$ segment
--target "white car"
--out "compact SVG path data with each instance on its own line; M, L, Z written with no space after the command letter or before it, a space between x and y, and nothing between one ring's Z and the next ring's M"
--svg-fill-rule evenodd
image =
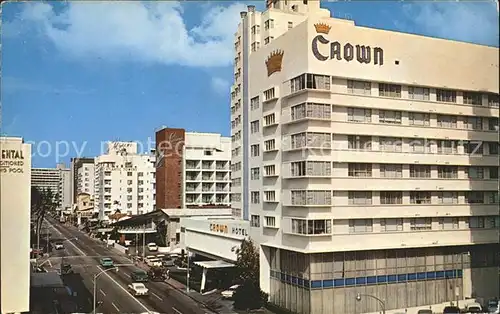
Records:
M239 286L240 285L233 285L226 290L221 292L221 295L225 298L232 298L236 290Z
M151 252L155 252L158 251L158 245L157 247L156 243L152 242L153 243L148 243L147 248L148 246L148 250Z
M151 258L153 259L148 259L146 260L146 264L151 267L158 267L162 266L162 261L160 259L156 258Z
M143 283L133 283L129 285L128 284L128 289L131 291L134 296L147 296L149 291Z
M64 246L62 242L57 242L54 244L54 248L57 250L64 249Z

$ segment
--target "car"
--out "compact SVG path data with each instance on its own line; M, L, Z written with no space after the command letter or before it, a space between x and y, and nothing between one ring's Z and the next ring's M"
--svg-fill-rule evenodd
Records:
M131 279L135 282L148 282L149 280L149 278L148 273L142 270L137 270L139 271L135 271L130 274Z
M151 258L153 259L148 259L146 260L146 264L150 267L158 267L162 266L162 262L161 260L156 258Z
M134 296L138 297L139 296L147 296L149 292L149 291L143 283L133 283L128 285L128 288Z
M54 248L57 250L59 250L64 249L64 246L62 242L57 242L54 244Z
M148 243L147 246L149 251L152 252L156 252L158 251L158 247L156 243L152 242L150 243Z
M460 314L461 312L460 308L456 306L446 306L443 311L443 314Z
M500 313L500 304L498 300L496 299L490 299L487 303L487 307L488 313L492 313L496 314Z
M430 309L421 309L416 313L419 314L433 314L433 311Z
M239 286L240 285L233 285L226 290L221 292L221 295L225 298L232 298L236 290Z
M114 263L112 259L108 257L105 257L100 259L100 265L104 267L113 267L114 265Z
M483 313L483 311L481 305L478 303L470 303L472 304L468 304L465 309L465 313Z

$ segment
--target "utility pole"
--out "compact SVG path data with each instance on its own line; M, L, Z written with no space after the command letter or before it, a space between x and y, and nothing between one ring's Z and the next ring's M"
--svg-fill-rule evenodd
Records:
M186 247L187 259L187 276L186 274L187 279L186 290L189 294L190 291L190 287L189 289L190 283L190 262L189 251L188 247Z
M145 235L146 234L145 230L146 232L145 227L147 226L143 225L143 241L142 256L144 260L145 256L145 250L146 242Z

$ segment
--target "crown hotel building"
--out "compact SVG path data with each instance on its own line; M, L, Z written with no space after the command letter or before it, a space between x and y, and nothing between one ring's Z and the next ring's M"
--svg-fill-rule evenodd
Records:
M269 294L272 303L297 313L371 313L385 310L427 307L476 296L485 298L499 296L498 133L499 100L498 53L497 48L356 26L353 21L331 18L329 10L321 9L319 1L280 1L268 1L266 12L257 12L253 6L241 14L241 21L235 36L235 80L232 91L231 113L233 149L239 153L232 157L232 200L233 214L251 222L251 237L260 245L260 287Z

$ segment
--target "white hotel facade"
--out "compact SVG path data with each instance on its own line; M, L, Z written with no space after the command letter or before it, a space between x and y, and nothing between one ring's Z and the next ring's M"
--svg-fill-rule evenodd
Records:
M232 214L250 220L252 237L261 247L261 288L270 294L270 302L298 313L367 313L380 311L378 302L369 296L356 301L357 293L383 299L387 310L411 308L459 300L472 296L489 297L499 296L498 140L499 92L498 49L490 47L356 26L353 21L330 18L329 10L319 9L320 1L270 1L266 12L256 12L253 6L241 14L242 19L235 37L235 80L232 91L231 111L233 150L238 152L232 159Z

